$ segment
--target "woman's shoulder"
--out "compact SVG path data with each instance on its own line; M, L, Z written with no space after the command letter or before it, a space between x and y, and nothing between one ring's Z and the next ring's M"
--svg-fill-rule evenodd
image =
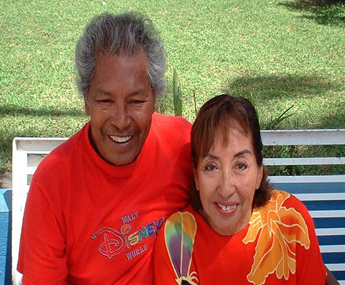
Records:
M193 209L191 205L188 205L185 209L178 211L170 215L165 224L166 224L167 227L167 224L182 225L186 227L187 226L192 226L196 225L196 216L197 214Z
M157 239L156 244L156 248L162 247L167 247L168 251L172 251L175 247L178 241L182 243L190 241L193 241L191 245L194 244L194 241L197 229L197 224L196 219L193 212L194 212L191 206L187 206L184 210L178 211L174 213L165 221L164 226L160 230ZM186 237L190 237L187 240Z
M269 215L272 216L273 212L275 216L279 217L283 217L284 219L288 218L291 222L295 222L301 219L309 221L311 218L307 208L297 197L290 193L283 190L276 189L272 191L272 195L269 201L263 206L255 209L253 213L259 214L261 216Z
M306 208L302 201L301 201L294 195L288 192L283 190L275 189L272 193L272 197L270 201L272 203L283 205L286 207L292 207L296 209L301 209L301 207L304 211Z

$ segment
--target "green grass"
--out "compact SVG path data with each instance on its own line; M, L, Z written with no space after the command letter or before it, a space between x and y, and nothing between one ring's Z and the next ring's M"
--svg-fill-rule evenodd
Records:
M338 4L334 6L316 5L312 1L290 0L234 0L230 1L214 0L184 1L180 0L140 1L135 0L117 1L112 0L93 1L2 0L0 14L0 114L0 165L0 174L11 168L11 142L14 136L66 137L78 130L88 119L83 112L83 102L75 87L74 54L75 44L85 25L93 15L104 11L119 12L127 10L137 10L146 13L161 31L168 57L168 94L158 105L158 111L174 115L172 92L173 70L177 69L183 94L183 116L191 122L195 119L195 104L198 109L206 100L221 92L225 91L251 99L257 108L261 121L265 124L291 106L293 115L280 123L279 128L345 128L345 42L344 5Z

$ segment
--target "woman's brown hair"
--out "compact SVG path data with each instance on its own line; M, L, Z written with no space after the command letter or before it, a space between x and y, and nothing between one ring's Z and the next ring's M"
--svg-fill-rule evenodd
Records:
M194 167L196 169L201 158L205 157L209 152L213 145L218 133L223 134L228 133L230 129L240 126L244 133L251 136L256 159L257 165L261 166L263 162L263 145L261 140L261 136L259 122L255 108L250 101L242 97L236 97L226 94L222 94L211 99L204 104L200 109L193 125L191 135L191 141L192 155ZM263 177L259 188L256 190L253 201L253 208L262 206L271 198L271 189L269 185L264 167L263 168ZM192 204L195 210L199 211L202 207L200 199L199 192L194 186L192 190ZM226 145L228 136L223 135L224 142Z

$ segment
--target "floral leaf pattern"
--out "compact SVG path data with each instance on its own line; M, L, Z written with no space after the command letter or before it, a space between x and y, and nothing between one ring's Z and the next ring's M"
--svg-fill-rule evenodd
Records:
M302 215L293 208L286 208L283 204L290 196L288 192L274 190L270 201L263 207L254 209L251 219L249 223L250 225L247 233L243 240L243 244L251 243L258 239L255 249L255 253L253 262L250 273L247 276L248 281L256 285L265 283L266 278L271 274L275 273L278 279L289 279L289 273L294 274L296 271L296 243L298 243L306 249L309 249L310 243L307 225Z

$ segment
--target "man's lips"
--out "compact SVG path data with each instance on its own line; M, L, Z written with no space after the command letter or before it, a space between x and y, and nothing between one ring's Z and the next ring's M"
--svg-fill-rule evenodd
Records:
M119 143L125 143L129 141L132 137L133 136L109 136L114 142Z

